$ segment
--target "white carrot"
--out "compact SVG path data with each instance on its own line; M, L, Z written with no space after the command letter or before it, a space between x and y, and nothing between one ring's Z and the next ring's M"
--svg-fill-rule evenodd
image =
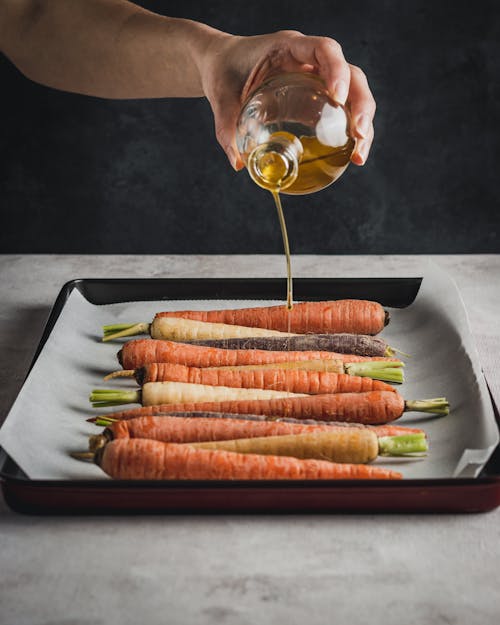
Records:
M223 401L257 399L275 399L287 397L303 397L308 395L303 394L261 389L228 387L178 382L164 381L146 383L141 390L127 391L119 390L97 389L92 392L89 398L94 407L112 406L130 403L140 403L144 406L152 406L164 403L182 403Z

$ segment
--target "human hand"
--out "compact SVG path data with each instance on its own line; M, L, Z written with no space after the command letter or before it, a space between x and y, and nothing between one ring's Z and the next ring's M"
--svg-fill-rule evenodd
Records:
M236 125L241 106L249 94L269 76L282 72L307 71L319 74L323 79L332 97L337 103L346 105L351 114L352 130L357 140L351 159L354 164L362 165L366 162L374 136L373 121L376 105L365 75L360 68L346 62L340 45L335 40L325 37L307 36L295 31L280 31L272 34L247 37L241 37L218 33L206 51L200 66L201 79L204 92L211 105L215 120L216 137L235 169L240 170L244 165L238 153L235 140Z

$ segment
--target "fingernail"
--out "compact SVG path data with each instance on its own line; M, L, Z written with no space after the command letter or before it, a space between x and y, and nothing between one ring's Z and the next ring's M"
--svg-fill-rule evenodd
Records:
M233 168L233 169L237 170L237 157L234 149L230 146L226 149L226 153L229 159L230 163Z
M359 116L356 125L356 129L360 137L366 138L369 132L370 126L370 119L367 114L363 114Z
M342 80L338 80L335 86L334 96L334 100L338 103L344 105L347 99L348 93L348 85Z
M365 164L368 153L368 147L366 143L367 142L358 142L360 143L356 146L355 155L359 157L360 162L359 163L360 165Z

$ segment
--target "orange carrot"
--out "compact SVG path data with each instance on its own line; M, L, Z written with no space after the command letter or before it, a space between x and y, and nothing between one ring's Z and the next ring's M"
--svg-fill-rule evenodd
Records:
M388 423L402 416L403 412L410 411L422 412L439 415L449 414L449 405L446 398L406 401L397 392L379 391L362 393L346 393L287 397L274 399L213 402L201 402L186 404L166 404L137 408L130 410L111 414L105 416L118 419L176 411L198 411L225 412L241 414L261 414L279 418L313 419L323 421L332 421L355 422L370 425L376 425Z
M420 428L401 426L393 423L373 426L356 423L351 423L336 421L319 421L312 419L279 418L263 415L199 411L173 411L168 413L159 411L144 417L138 416L129 411L120 413L121 419L113 421L113 414L110 419L103 416L89 418L87 421L103 427L108 427L114 422L123 422L133 419L148 418L150 417L172 419L172 418L189 419L232 420L246 421L253 424L261 422L274 423L282 423L303 426L314 426L315 428L327 426L337 428L365 428L372 429L379 437L398 436L416 433L421 434L425 432Z
M228 370L224 369L191 367L169 363L154 363L138 369L135 374L137 382L141 385L151 382L166 381L175 381L218 386L267 389L281 391L287 391L295 393L316 394L347 392L364 392L374 390L386 390L392 392L396 389L389 384L369 378L352 375L317 371L273 369L247 370Z
M350 333L374 335L382 331L389 319L388 314L379 303L365 300L348 299L344 300L313 302L302 302L294 304L293 308L290 312L285 306L279 306L203 311L179 311L158 313L155 317L181 317L203 321L232 324L299 333Z
M234 453L225 451L196 449L190 445L180 445L144 439L119 439L111 442L98 450L95 455L95 462L110 476L117 479L146 480L295 480L378 479L401 479L403 475L394 471L362 464L339 464L318 460L301 460L296 458Z
M376 391L364 393L349 393L314 395L302 397L261 400L232 401L220 402L201 402L186 404L167 404L138 408L109 415L114 418L121 418L125 415L138 416L154 414L158 412L185 411L206 411L259 414L278 417L290 417L299 419L334 420L377 425L390 422L402 416L405 408L405 402L398 392Z
M423 434L422 430L393 426L382 426L348 427L344 424L335 425L319 423L313 425L280 421L253 421L244 419L199 417L181 417L164 415L166 416L146 416L109 423L100 435L91 436L90 447L94 450L108 440L119 438L147 438L164 442L181 443L230 440L234 439L334 431L343 430L371 430L378 438L416 434Z
M118 360L125 370L136 369L147 364L164 362L181 364L198 367L232 366L254 364L262 364L275 362L298 361L325 359L339 360L343 362L360 362L381 361L396 362L396 358L376 357L366 357L354 355L339 354L334 352L306 351L289 351L245 350L233 350L200 346L163 340L147 339L129 340L118 353Z
M247 365L220 367L192 368L201 371L230 371L238 373L243 371L284 370L298 370L305 373L312 372L332 373L371 378L377 380L396 383L401 383L405 380L401 361L389 362L360 362L354 363L331 360L290 361L257 365ZM177 375L185 379L187 366L173 363L151 363L135 370L121 370L115 371L105 376L104 380L126 377L134 377L140 385L150 382L162 381L171 375ZM196 378L197 374L193 372L188 377Z

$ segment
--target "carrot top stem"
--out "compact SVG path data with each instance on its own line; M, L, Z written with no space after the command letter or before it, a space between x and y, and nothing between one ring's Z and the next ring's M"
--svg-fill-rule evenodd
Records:
M388 382L402 383L404 380L403 362L399 361L393 363L385 361L370 361L372 362L348 363L344 363L344 369L348 374L380 380Z
M141 403L141 396L142 394L140 390L131 391L102 389L96 389L91 392L88 400L92 403L93 407L100 407L115 406L130 403Z
M380 437L378 440L379 446L379 455L384 456L403 456L419 454L425 454L428 450L428 445L425 434L424 432L418 433L395 436Z
M112 418L110 418L102 416L98 416L98 417L87 419L88 422L91 422L100 427L106 427L119 420Z
M393 347L391 347L392 354L390 355L400 354L408 358L411 358L411 354L409 354L403 351Z
M411 411L422 412L440 415L449 415L449 403L444 396L439 398L436 398L419 400L405 401L405 411Z
M144 334L149 334L151 324L142 322L141 323L131 324L112 324L103 326L103 334L102 341L105 342L119 338Z

